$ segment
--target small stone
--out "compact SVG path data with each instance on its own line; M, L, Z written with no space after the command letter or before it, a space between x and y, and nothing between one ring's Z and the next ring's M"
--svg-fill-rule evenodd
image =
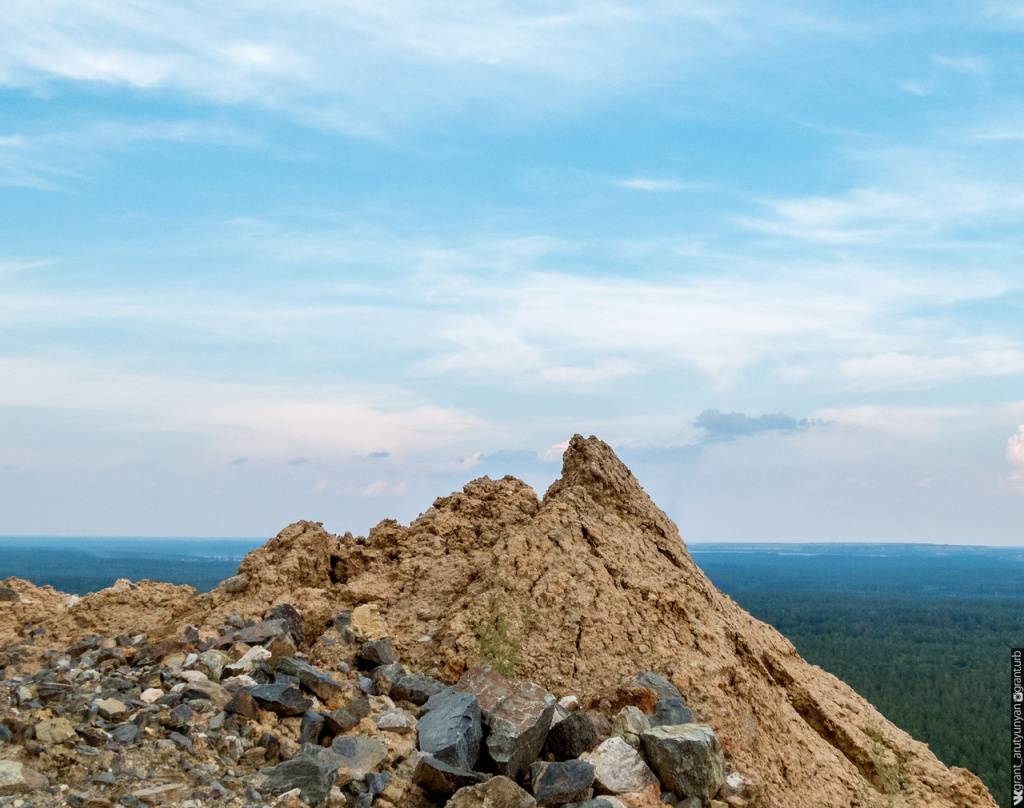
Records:
M705 805L716 795L725 783L725 764L724 755L717 737L710 726L702 724L686 724L679 726L665 726L655 727L642 735L643 748L647 759L664 786L675 793L699 797Z
M357 662L360 670L369 671L381 665L389 665L396 662L392 641L388 638L364 641L357 654Z
M137 725L131 722L126 722L113 727L110 731L111 740L120 745L126 745L138 742L141 736L141 730Z
M270 651L262 646L257 645L251 648L247 651L238 659L225 665L223 675L227 677L233 677L238 675L251 673L258 662L262 660L270 660L272 656Z
M301 744L308 743L317 744L324 730L325 722L323 715L316 711L310 710L302 716L298 741Z
M125 716L127 712L127 708L124 703L114 698L107 698L94 703L100 716L107 720L118 720Z
M329 702L348 689L349 684L336 682L328 673L323 672L303 661L292 657L279 657L274 662L274 669L278 672L285 675L295 677L304 688L325 702Z
M204 678L198 681L190 682L181 691L182 699L189 701L205 699L209 701L217 710L224 709L226 704L231 700L231 696L223 686Z
M416 733L417 729L417 720L413 715L404 710L399 709L395 709L374 717L374 721L380 731L389 732L401 735L406 735Z
M259 717L259 706L255 699L251 694L249 688L243 688L236 691L224 708L225 712L232 714L241 715L242 717L255 720Z
M61 717L41 721L35 725L35 737L43 745L54 745L77 739L77 734L73 725L68 719Z
M20 600L20 595L16 590L6 587L0 587L0 602L16 602Z
M195 670L199 671L205 674L210 681L217 682L221 681L225 666L230 658L222 651L214 649L209 649L200 654L198 660L195 665Z
M430 755L424 755L418 761L413 777L413 782L428 792L438 797L447 798L465 786L471 786L482 782L488 779L487 775L454 767L439 760Z
M524 790L509 778L498 776L480 784L462 788L447 803L446 808L534 808L538 803Z
M324 758L310 756L308 757L297 757L277 765L269 770L261 788L263 792L275 796L281 795L294 789L300 789L303 801L312 808L322 808L326 806L338 765Z
M423 706L430 697L444 690L445 686L440 682L432 677L416 674L408 674L399 678L393 683L389 696L394 702L407 701L417 706Z
M49 782L45 776L38 772L25 766L20 761L0 760L0 796L7 796L26 793L49 786Z
M338 710L323 713L326 731L333 737L347 732L355 726L370 713L370 705L368 697L364 694L360 693L353 698L348 705Z
M248 688L247 691L261 708L269 710L282 717L301 715L312 707L312 701L303 696L297 687L287 684L267 684Z
M388 665L384 665L374 668L371 674L371 695L384 696L389 695L395 681L405 674L405 669L397 663Z
M329 749L331 755L337 759L339 766L357 771L361 777L366 773L373 771L387 758L387 747L377 739L354 736L342 736L334 739Z
M185 785L181 783L172 783L145 788L131 793L133 797L148 805L173 804L180 804L180 795L185 790Z
M160 688L148 688L141 692L139 699L144 703L149 704L153 704L165 694Z
M268 619L282 619L287 622L290 635L297 645L303 643L305 639L304 621L301 615L293 605L285 603L275 606L268 616Z
M280 618L262 622L258 624L241 629L236 636L238 640L250 645L265 645L273 639L285 635L290 636L290 628L287 620Z

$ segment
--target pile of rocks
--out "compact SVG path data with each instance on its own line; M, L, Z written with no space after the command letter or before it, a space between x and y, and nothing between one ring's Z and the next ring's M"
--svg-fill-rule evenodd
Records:
M575 695L559 699L533 682L507 680L491 668L474 667L449 687L433 675L410 672L399 663L389 638L360 642L346 628L350 615L340 614L334 624L351 653L330 672L303 660L304 625L296 609L282 604L257 623L233 617L214 634L189 627L178 637L86 636L65 649L39 651L32 630L0 653L0 803L22 808L67 805L77 808L128 808L164 804L189 807L276 804L366 808L535 806L738 808L757 806L760 792L752 780L730 772L713 729L697 722L677 688L656 673L643 673L633 683L593 696L583 705Z

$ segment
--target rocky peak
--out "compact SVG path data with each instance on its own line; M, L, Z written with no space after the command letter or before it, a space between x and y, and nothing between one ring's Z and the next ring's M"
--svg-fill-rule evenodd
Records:
M476 480L435 504L407 527L386 519L363 537L332 535L317 523L297 522L248 556L233 577L205 596L183 587L100 593L51 609L60 595L36 593L36 607L16 602L10 626L29 624L45 627L46 642L70 642L89 629L115 633L121 624L143 632L191 624L210 637L227 621L253 621L252 632L287 620L302 627L298 651L326 669L343 660L349 641L389 637L403 663L452 683L479 662L537 682L555 695L576 694L610 704L621 698L637 670L654 670L682 692L696 720L714 726L728 760L764 784L764 808L786 805L807 808L883 805L887 808L995 807L980 780L964 770L945 768L928 749L891 724L848 686L803 660L784 637L752 617L712 586L689 556L674 524L652 501L606 443L577 435L568 444L561 476L540 501L531 487L512 477ZM140 618L152 609L146 598L157 598L159 618Z

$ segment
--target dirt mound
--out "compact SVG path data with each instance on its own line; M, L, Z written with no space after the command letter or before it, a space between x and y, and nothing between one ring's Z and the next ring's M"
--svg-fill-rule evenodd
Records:
M331 535L316 523L298 522L246 557L236 576L205 596L181 588L137 590L132 625L141 625L142 596L162 598L149 622L154 626L194 624L211 632L232 615L261 620L280 604L292 604L303 617L307 654L326 667L346 653L338 635L349 630L366 637L390 635L404 663L417 670L435 670L450 682L477 660L541 683L557 694L594 695L623 683L637 671L651 669L666 675L682 691L698 718L714 727L732 764L764 782L764 806L845 807L850 806L995 807L979 779L962 769L947 769L928 750L889 722L845 684L803 660L784 637L746 613L711 584L691 560L673 522L653 504L634 477L603 441L574 437L565 454L562 474L541 501L530 487L515 478L475 480L460 492L439 499L407 528L389 520L373 528L367 538ZM130 607L106 590L70 606L57 604L53 590L36 596L59 610L43 623L55 636L101 624L102 604L111 603L104 626L109 634Z

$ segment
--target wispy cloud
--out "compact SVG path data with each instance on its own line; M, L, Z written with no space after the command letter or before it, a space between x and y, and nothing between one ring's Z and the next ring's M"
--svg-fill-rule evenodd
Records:
M63 0L43 4L18 0L5 6L5 25L0 37L0 82L13 86L46 87L60 81L101 83L145 90L168 90L222 103L255 103L269 109L285 110L317 123L368 135L381 134L391 122L477 100L512 111L562 108L568 100L607 96L671 66L676 70L699 69L704 76L708 60L767 43L778 29L821 35L840 26L826 19L794 13L781 3L755 7L735 2L636 5L614 0L598 4L575 2L545 9L496 0L481 4L399 1L377 6L356 0L285 7L263 0L247 4L245 11L195 2Z
M624 179L616 181L617 186L633 190L656 192L668 192L690 190L701 187L699 183L686 182L674 179L664 178L636 177L637 178Z

